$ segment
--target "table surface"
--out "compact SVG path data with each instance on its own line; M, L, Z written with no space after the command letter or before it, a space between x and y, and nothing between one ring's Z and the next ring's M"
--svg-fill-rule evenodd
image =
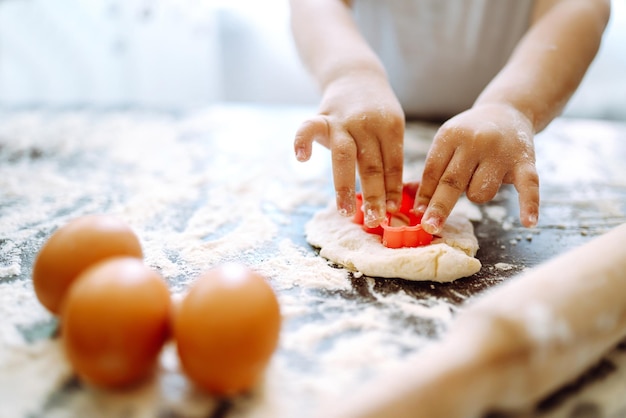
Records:
M333 199L329 151L317 146L309 163L296 163L291 148L293 132L312 109L229 105L171 114L137 110L95 111L0 111L0 318L0 418L47 417L312 417L317 406L337 399L440 338L468 299L520 272L586 242L626 221L626 123L559 118L535 138L542 199L539 227L528 231L519 225L516 190L506 185L492 202L475 208L480 216L473 221L480 248L476 257L483 263L480 273L451 283L417 282L366 277L330 264L305 242L304 226L314 213ZM55 229L77 216L89 213L111 213L130 223L142 241L146 262L165 277L173 293L180 296L199 273L224 261L244 262L264 274L278 294L284 319L280 345L260 385L252 392L232 399L217 399L197 391L180 371L172 344L164 348L155 377L139 387L117 393L89 387L76 379L64 356L56 330L58 321L39 305L32 289L31 266L39 248ZM492 417L626 417L626 339L587 372L525 410L487 414ZM417 180L436 125L410 122L406 134L406 180Z

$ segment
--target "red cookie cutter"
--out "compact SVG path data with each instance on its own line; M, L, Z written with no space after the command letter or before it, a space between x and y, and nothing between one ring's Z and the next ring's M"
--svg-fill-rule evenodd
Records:
M397 212L392 214L387 212L385 220L377 227L371 228L364 225L363 198L361 193L356 193L356 205L357 209L352 221L363 226L363 230L369 233L376 234L382 237L382 244L389 248L415 247L429 245L433 239L432 235L423 230L420 224L422 216L414 213L412 209L414 204L414 197L409 192L406 185L403 189L401 206Z

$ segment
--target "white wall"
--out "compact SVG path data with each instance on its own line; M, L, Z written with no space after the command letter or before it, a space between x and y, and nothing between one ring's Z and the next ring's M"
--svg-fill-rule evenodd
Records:
M287 0L271 0L267 1L247 0L239 0L232 2L225 2L216 15L219 29L219 37L218 42L221 47L222 73L220 81L222 89L219 95L222 100L280 103L317 103L318 94L313 82L301 64L291 38Z
M0 3L0 105L52 105L71 106L88 104L105 106L142 105L157 107L188 106L217 99L217 83L219 71L219 58L217 50L217 28L213 9L201 1L73 0L5 0Z
M626 120L626 0L612 0L612 14L599 52L591 66L582 84L571 100L566 110L566 115L575 116Z
M315 104L318 99L316 88L300 64L289 32L287 0L1 0L0 5L0 106L142 106L171 109L209 104L214 101L247 101L261 103ZM600 53L566 111L567 115L626 119L626 0L613 0L613 15Z

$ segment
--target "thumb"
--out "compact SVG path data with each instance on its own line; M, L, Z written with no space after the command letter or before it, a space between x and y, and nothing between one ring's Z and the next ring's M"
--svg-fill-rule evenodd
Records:
M329 149L330 143L330 139L328 122L324 116L319 115L307 120L300 126L296 133L294 141L294 150L296 157L299 161L306 161L310 158L312 151L312 144L314 140Z

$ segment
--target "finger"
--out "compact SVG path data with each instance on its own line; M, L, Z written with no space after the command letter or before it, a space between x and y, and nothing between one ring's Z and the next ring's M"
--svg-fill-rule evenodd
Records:
M432 196L422 219L422 226L425 231L431 234L438 234L441 230L445 222L459 198L465 191L475 170L476 165L468 165L463 156L455 156L440 179L439 183Z
M495 197L501 186L504 175L504 172L496 166L489 164L479 164L472 176L466 191L466 194L469 200L475 203L485 203L491 200Z
M439 184L440 180L451 160L454 154L454 150L452 147L438 146L439 141L436 139L427 156L423 173L417 191L414 205L414 209L417 214L424 214Z
M353 216L356 210L355 183L356 174L357 146L352 137L346 133L336 133L332 138L331 151L331 155L333 171L333 178L336 195L336 203L339 213L344 216Z
M536 226L538 222L540 201L539 178L535 165L531 163L524 163L516 167L514 175L514 184L519 196L520 216L521 223L526 227L532 227Z
M401 204L402 199L403 181L403 134L401 133L399 138L391 138L387 143L383 144L382 151L382 156L384 171L384 177L386 206L386 210L393 213L397 211Z
M321 116L317 116L305 121L299 128L296 133L294 141L294 152L298 161L304 162L310 158L312 153L312 145L313 141L316 141L324 146L328 148L330 143L329 132L329 126L325 117Z
M364 206L364 224L368 227L372 228L377 226L385 219L386 211L385 177L381 152L379 142L375 136L364 136L364 140L360 140L357 156L358 168L363 196Z

